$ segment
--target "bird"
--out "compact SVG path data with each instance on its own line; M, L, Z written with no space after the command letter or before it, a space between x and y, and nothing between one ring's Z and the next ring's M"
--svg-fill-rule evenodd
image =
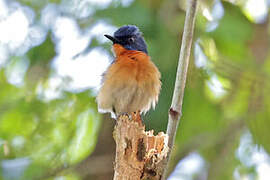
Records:
M98 112L110 112L113 118L116 118L123 114L128 115L136 115L138 121L140 121L141 114L149 111L151 107L155 108L159 97L161 86L161 75L158 69L151 59L149 55L148 56L147 46L142 33L136 25L124 25L114 32L113 36L105 34L104 36L113 42L112 48L115 58L114 60L104 73L102 79L101 87L97 96Z

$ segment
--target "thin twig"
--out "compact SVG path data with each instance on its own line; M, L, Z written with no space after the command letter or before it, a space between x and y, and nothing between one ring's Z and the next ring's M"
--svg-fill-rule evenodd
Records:
M169 140L168 145L170 149L167 156L166 160L164 163L164 170L162 178L164 180L166 177L166 175L168 167L168 163L170 159L171 153L173 147L178 125L179 124L182 113L182 105L186 80L187 73L192 42L194 28L196 11L197 7L197 0L188 0L188 5L186 15L183 35L182 42L179 59L176 78L174 92L171 106L169 112L169 116L167 129L167 133L169 137Z

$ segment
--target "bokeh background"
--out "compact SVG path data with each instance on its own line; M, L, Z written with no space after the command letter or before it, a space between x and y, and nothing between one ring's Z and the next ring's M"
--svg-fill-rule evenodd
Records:
M168 111L171 102L185 14L186 0L7 0L0 0L0 180L30 180L35 179L54 180L102 180L113 179L113 163L115 147L112 134L115 121L110 119L110 115L102 115L97 112L95 97L100 86L101 75L113 60L110 43L103 35L113 33L118 27L128 24L136 24L144 34L151 57L162 73L162 89L159 102L155 111L151 111L143 118L147 128L157 131L166 131ZM170 166L170 180L270 180L270 51L269 0L199 0L193 46L185 93L182 117Z

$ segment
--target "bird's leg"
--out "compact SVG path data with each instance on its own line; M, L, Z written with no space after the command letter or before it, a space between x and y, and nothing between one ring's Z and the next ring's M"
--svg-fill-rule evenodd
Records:
M140 110L139 110L136 112L137 116L137 121L141 122L142 124L141 113L140 115Z
M132 119L136 122L137 122L141 125L142 125L142 121L140 113L140 110L137 111L132 113Z
M132 112L131 115L131 119L135 121L136 121L136 112Z

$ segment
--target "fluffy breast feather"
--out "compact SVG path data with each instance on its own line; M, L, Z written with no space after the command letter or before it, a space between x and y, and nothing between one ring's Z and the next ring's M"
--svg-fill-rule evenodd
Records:
M148 55L142 52L138 51L122 51L122 55L118 53L118 55L114 63L110 66L106 72L104 77L104 81L97 98L98 105L100 109L107 111L113 111L114 108L117 114L133 112L139 110L143 112L147 112L151 107L151 105L154 107L158 100L159 93L161 86L160 78L160 74L157 68L150 59Z

